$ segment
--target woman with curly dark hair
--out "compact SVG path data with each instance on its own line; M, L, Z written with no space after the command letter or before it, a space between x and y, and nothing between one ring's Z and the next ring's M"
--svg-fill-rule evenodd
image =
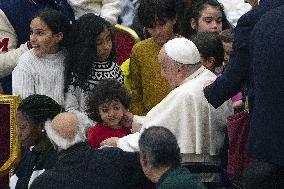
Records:
M99 81L101 82L94 87L96 88L89 93L86 103L86 111L90 119L96 122L95 126L88 130L88 141L92 147L97 148L101 147L100 143L106 139L112 137L122 137L130 134L130 129L121 124L123 118L125 113L129 107L130 103L130 98L128 93L126 89L122 84L117 81L113 79Z
M66 64L66 73L65 92L67 92L65 96L65 107L67 111L74 110L85 111L85 103L87 92L95 88L95 84L104 79L115 79L122 83L123 79L121 69L114 61L115 54L114 41L113 26L104 19L91 13L88 13L79 18L76 22L71 33L70 40L67 50L67 55L65 60Z

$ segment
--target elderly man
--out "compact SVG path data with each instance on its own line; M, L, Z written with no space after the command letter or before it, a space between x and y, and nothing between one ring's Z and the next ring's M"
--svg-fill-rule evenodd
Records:
M224 103L220 108L214 109L206 100L203 93L203 88L207 80L213 80L217 77L213 73L203 67L200 63L200 56L196 47L191 41L184 38L177 38L169 41L164 45L160 52L158 57L162 74L173 89L161 102L149 111L145 117L134 116L132 125L135 130L137 125L142 126L139 132L134 133L119 139L117 138L111 138L103 141L103 144L116 145L120 148L126 151L138 151L138 140L143 130L154 125L161 125L167 128L176 136L182 155L183 161L198 162L207 162L219 164L221 160L220 154L224 145L224 141L226 133L226 118L232 114L232 104L228 102Z
M69 189L111 189L115 188L122 189L132 189L144 183L146 178L139 163L139 157L138 153L123 152L123 151L117 148L92 149L86 142L85 129L82 122L83 120L88 121L79 113L64 112L58 115L51 121L46 122L45 126L46 132L58 152L58 159L55 165L52 169L46 171L37 178L31 185L30 189L48 189L52 188Z
M143 170L145 174L152 182L157 183L157 189L183 189L187 188L194 189L201 189L205 188L198 177L199 176L194 175L186 168L181 167L180 164L181 159L180 154L180 150L175 137L168 129L164 127L155 126L144 130L139 140L140 156L140 162L142 166Z

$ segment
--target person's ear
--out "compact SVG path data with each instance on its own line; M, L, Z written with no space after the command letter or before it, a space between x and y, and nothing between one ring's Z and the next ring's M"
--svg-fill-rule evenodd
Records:
M56 43L60 43L63 39L64 35L62 32L58 32L60 33L54 34Z
M140 159L140 163L142 167L146 167L148 163L147 162L146 156L141 152L139 154Z
M175 25L177 22L178 18L177 14L174 19L171 21L173 21L173 25Z
M197 21L193 18L190 19L190 24L193 29L196 30L197 28Z
M215 58L213 57L209 57L208 59L207 57L206 64L207 69L208 69L212 71L215 69Z

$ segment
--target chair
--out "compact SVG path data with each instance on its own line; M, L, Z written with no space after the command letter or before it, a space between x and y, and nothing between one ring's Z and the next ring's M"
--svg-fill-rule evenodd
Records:
M194 174L211 173L217 173L220 179L220 181L218 182L204 182L204 184L208 189L227 188L232 188L225 169L223 167L208 163L202 162L186 162L182 163L182 166L187 168L190 172Z
M115 46L116 56L116 62L119 66L120 65L126 60L130 57L131 52L132 48L136 43L140 41L140 39L136 33L135 31L128 27L118 24L116 24L115 27L115 42L116 48Z
M7 174L10 170L10 175L11 175L13 168L14 164L18 161L19 157L19 142L17 136L16 124L15 121L16 111L19 104L19 98L18 96L10 95L0 95L0 155L0 188L9 188L8 185L9 179Z

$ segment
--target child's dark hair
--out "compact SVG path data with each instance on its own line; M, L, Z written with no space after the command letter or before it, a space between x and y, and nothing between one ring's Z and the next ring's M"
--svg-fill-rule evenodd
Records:
M125 109L128 109L130 105L130 97L126 89L123 84L114 79L105 79L107 80L102 80L96 85L95 86L94 90L90 91L87 98L86 105L86 111L90 119L100 123L102 122L102 120L99 113L99 107L101 104L115 100L119 101L123 105Z
M164 23L169 20L176 18L180 5L180 1L178 0L141 0L138 9L138 15L140 23L145 27L151 28L155 25L157 21Z
M33 18L33 19L38 18L42 20L48 27L52 32L53 34L57 34L60 32L64 33L63 34L63 39L60 44L62 46L66 46L66 44L67 34L68 36L71 28L71 25L69 20L65 15L58 11L50 8L47 8L43 10L38 12Z
M224 11L224 8L222 4L216 0L196 0L198 1L194 1L190 9L189 7L187 11L186 15L187 13L188 24L190 24L190 20L193 19L198 23L198 20L201 16L201 14L200 14L208 5L216 8L220 10L222 14L222 30L228 29L233 27L229 22L226 17L226 15ZM197 32L195 29L191 28L191 31L187 32L189 33L189 37L193 35Z
M217 33L207 32L201 32L196 34L191 37L192 42L196 45L201 56L206 59L212 57L216 60L215 61L214 67L218 67L222 65L224 58L224 49L221 41Z
M220 38L222 42L229 43L233 43L234 39L234 30L232 29L225 29L227 30L223 30L219 35Z
M67 89L68 85L78 86L84 90L90 90L88 80L90 78L92 71L92 66L94 61L97 61L97 48L96 41L99 34L106 30L110 32L112 44L112 49L107 62L113 62L115 58L115 52L114 35L113 26L107 21L103 18L92 13L88 13L80 17L75 23L72 30L70 40L68 45L66 58L65 60L66 66L65 75L66 79L65 86L65 92Z

